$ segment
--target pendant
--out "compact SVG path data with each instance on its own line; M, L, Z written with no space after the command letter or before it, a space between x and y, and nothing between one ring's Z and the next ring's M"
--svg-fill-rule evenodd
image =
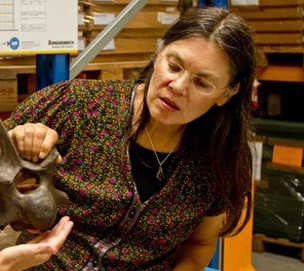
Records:
M160 164L156 177L159 181L162 181L164 178L164 173L162 168Z

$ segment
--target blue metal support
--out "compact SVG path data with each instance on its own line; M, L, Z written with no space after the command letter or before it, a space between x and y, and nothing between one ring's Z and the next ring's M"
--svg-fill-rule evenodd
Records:
M36 89L39 90L49 85L56 83L60 81L69 79L69 54L36 54Z
M213 2L213 6L215 7L224 8L228 9L228 0L199 0L198 3L198 7L200 8L204 8L210 6L212 6L212 2Z
M216 7L228 9L228 0L213 0L213 6Z
M221 243L219 237L217 240L217 244L215 252L211 261L208 266L208 267L213 268L219 270L220 266L221 254Z
M199 0L198 3L198 8L203 8L207 7L211 5L211 0Z

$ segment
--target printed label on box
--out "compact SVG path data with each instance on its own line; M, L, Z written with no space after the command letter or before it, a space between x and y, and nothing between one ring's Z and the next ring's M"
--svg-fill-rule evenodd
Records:
M79 39L78 42L78 50L82 51L83 50L85 49L85 41L81 39Z
M78 25L84 25L84 14L78 14Z
M77 23L78 9L78 0L72 0L67 1L57 0L50 1L46 0L0 0L0 55L23 54L54 53L77 53L77 43L78 39L77 34L78 28ZM82 21L83 15L79 15L78 22L82 25ZM58 6L65 12L58 12Z
M115 18L115 14L113 13L97 13L99 14L94 14L94 24L97 25L107 25L112 22Z
M231 0L232 5L235 6L247 6L252 5L250 6L254 5L258 6L259 4L259 0Z
M179 14L173 14L161 12L159 12L158 15L158 21L163 25L170 25L179 18Z

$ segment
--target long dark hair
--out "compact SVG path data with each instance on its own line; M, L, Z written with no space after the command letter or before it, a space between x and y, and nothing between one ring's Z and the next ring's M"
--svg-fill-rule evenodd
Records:
M223 192L228 198L225 223L220 233L221 236L237 234L245 226L250 217L252 206L251 192L252 182L252 170L251 155L248 145L248 140L250 133L251 96L256 60L256 53L251 31L243 19L223 9L215 8L191 10L171 26L162 39L159 51L171 43L178 40L196 36L202 37L218 45L226 54L229 60L230 68L230 86L233 88L239 85L239 91L222 107L215 106L206 113L188 124L183 137L182 145L197 151L195 155L199 156L203 154L212 162L212 170ZM128 134L128 138L136 138L144 128L150 116L145 98L143 109L135 130ZM158 53L156 53L139 77L139 82L145 83L145 97L149 88L149 84L154 68L154 62ZM245 218L239 223L244 205L247 207Z

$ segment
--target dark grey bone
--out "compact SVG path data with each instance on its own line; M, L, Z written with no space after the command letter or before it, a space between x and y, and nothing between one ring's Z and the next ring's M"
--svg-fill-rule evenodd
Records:
M0 229L3 229L6 225L10 224L15 231L30 229L37 229L44 230L50 228L55 222L57 214L57 205L68 203L68 198L67 194L55 188L52 181L52 175L56 159L59 154L57 150L53 148L47 157L43 160L37 163L30 162L22 159L16 150L0 118ZM38 179L39 183L38 187L34 190L29 191L23 194L18 191L15 184L16 177L20 172L25 170Z

